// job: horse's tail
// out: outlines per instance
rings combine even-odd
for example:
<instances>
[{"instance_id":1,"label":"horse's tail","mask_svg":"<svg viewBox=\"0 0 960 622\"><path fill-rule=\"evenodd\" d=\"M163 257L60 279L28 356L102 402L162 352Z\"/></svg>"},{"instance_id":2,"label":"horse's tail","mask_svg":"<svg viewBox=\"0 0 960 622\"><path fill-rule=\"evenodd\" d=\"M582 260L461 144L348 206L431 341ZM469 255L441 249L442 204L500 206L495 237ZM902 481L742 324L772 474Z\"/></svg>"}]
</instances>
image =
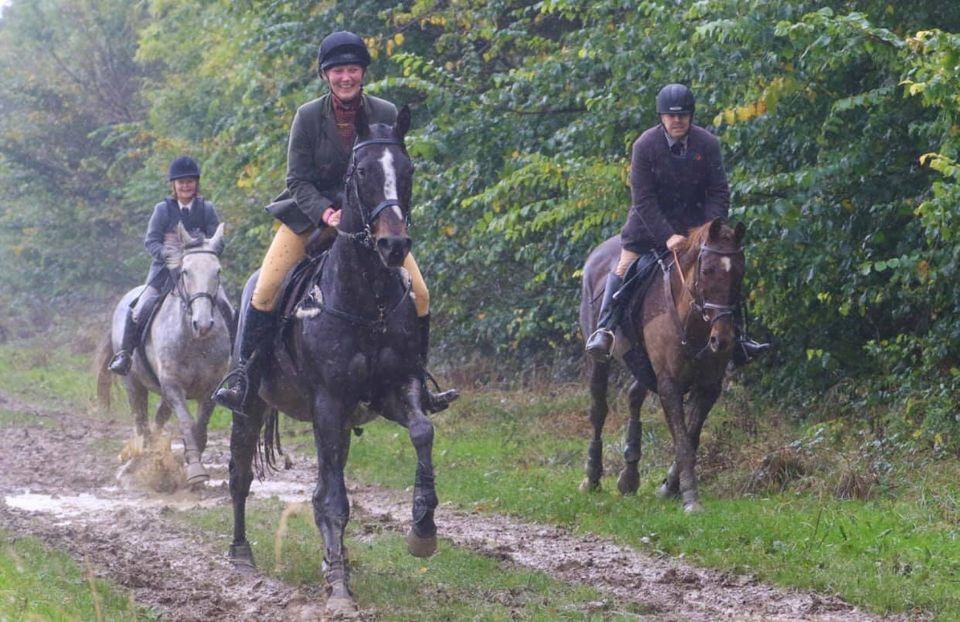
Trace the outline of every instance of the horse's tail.
<instances>
[{"instance_id":1,"label":"horse's tail","mask_svg":"<svg viewBox=\"0 0 960 622\"><path fill-rule=\"evenodd\" d=\"M111 334L108 330L102 338L96 352L94 363L97 375L97 396L99 404L106 410L109 411L111 404L111 391L115 375L108 370L107 366L114 355Z\"/></svg>"},{"instance_id":2,"label":"horse's tail","mask_svg":"<svg viewBox=\"0 0 960 622\"><path fill-rule=\"evenodd\" d=\"M277 471L276 458L277 455L284 455L282 449L279 431L279 418L277 409L272 407L267 410L264 419L264 424L262 430L262 450L257 452L261 455L258 456L259 467L258 470L261 474L268 468L273 471Z\"/></svg>"}]
</instances>

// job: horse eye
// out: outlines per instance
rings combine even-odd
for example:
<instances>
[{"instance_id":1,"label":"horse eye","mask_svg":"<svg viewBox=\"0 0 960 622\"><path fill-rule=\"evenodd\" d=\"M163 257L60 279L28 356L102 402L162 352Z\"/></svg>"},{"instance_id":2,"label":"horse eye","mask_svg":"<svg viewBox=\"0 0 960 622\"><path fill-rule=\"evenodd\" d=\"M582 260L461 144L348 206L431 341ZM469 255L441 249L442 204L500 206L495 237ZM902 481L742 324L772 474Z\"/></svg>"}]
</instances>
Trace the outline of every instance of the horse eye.
<instances>
[{"instance_id":1,"label":"horse eye","mask_svg":"<svg viewBox=\"0 0 960 622\"><path fill-rule=\"evenodd\" d=\"M366 172L364 168L359 166L356 170L358 177L364 177Z\"/></svg>"}]
</instances>

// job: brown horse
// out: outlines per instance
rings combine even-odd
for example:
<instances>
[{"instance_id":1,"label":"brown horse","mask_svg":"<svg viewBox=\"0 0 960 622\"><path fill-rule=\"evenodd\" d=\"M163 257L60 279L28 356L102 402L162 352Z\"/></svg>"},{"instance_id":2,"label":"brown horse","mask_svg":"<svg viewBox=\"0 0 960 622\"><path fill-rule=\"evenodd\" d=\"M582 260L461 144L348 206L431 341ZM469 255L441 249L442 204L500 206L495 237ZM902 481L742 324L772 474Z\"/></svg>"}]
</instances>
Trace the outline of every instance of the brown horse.
<instances>
[{"instance_id":1,"label":"brown horse","mask_svg":"<svg viewBox=\"0 0 960 622\"><path fill-rule=\"evenodd\" d=\"M675 459L657 496L681 496L686 512L700 511L695 469L696 453L704 421L721 391L723 376L735 342L734 310L738 303L746 264L741 244L746 229L742 222L732 229L720 218L690 230L685 244L660 262L661 269L646 290L638 290L626 304L628 309L618 331L613 356L626 363L637 378L629 389L629 416L624 453L625 465L618 478L618 489L623 495L635 494L639 486L638 462L641 455L640 443L641 427L639 411L649 389L658 393L674 443ZM583 335L591 335L597 322L599 302L607 275L617 264L620 246L619 236L606 240L589 255L584 268L580 319ZM598 490L603 472L601 434L608 410L607 397L610 362L596 363L589 356L591 404L590 419L594 429L581 491ZM656 386L647 386L630 359L631 334L645 348L656 376ZM684 395L690 395L685 413Z\"/></svg>"}]
</instances>

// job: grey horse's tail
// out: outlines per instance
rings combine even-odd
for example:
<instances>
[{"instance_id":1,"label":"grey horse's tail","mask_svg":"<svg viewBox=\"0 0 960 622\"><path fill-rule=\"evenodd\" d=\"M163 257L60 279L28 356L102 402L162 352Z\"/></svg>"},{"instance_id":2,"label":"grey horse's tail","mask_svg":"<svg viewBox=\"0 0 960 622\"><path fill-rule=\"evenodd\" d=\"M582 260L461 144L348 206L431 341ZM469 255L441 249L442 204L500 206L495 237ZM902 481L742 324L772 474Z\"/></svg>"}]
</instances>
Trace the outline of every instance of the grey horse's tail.
<instances>
[{"instance_id":1,"label":"grey horse's tail","mask_svg":"<svg viewBox=\"0 0 960 622\"><path fill-rule=\"evenodd\" d=\"M111 391L115 375L108 370L107 366L114 355L111 334L108 330L102 338L96 352L94 363L97 375L97 395L98 401L102 408L109 411L111 404Z\"/></svg>"},{"instance_id":2,"label":"grey horse's tail","mask_svg":"<svg viewBox=\"0 0 960 622\"><path fill-rule=\"evenodd\" d=\"M278 410L272 407L267 410L264 419L264 425L262 431L262 449L261 451L258 443L258 468L261 475L265 470L278 471L276 460L277 454L284 456L280 441Z\"/></svg>"}]
</instances>

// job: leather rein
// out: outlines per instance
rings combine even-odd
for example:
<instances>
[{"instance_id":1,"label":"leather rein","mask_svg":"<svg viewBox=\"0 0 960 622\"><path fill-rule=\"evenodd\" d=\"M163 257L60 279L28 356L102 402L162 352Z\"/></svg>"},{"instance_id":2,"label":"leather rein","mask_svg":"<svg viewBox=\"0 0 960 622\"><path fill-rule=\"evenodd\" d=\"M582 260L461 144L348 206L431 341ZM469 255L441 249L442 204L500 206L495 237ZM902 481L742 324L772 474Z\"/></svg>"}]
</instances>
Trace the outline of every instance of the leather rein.
<instances>
[{"instance_id":1,"label":"leather rein","mask_svg":"<svg viewBox=\"0 0 960 622\"><path fill-rule=\"evenodd\" d=\"M736 304L725 305L714 303L704 300L701 284L701 269L703 255L707 253L717 254L723 256L732 256L743 255L742 246L729 250L719 249L702 243L697 256L693 287L688 287L676 250L673 250L673 262L668 265L659 260L663 275L664 293L669 303L670 312L681 338L681 346L687 348L689 344L687 330L693 310L697 309L703 321L711 326L724 317L734 316ZM681 321L671 285L671 270L672 266L676 266L683 290L691 296L692 300L683 320ZM693 358L701 358L709 346L705 345Z\"/></svg>"},{"instance_id":2,"label":"leather rein","mask_svg":"<svg viewBox=\"0 0 960 622\"><path fill-rule=\"evenodd\" d=\"M372 225L384 210L394 206L402 209L402 205L398 199L385 199L368 212L364 206L359 195L359 191L355 178L357 153L365 147L377 145L389 145L398 146L404 149L403 141L393 138L376 138L356 143L353 147L351 161L345 179L345 184L356 200L364 227L359 232L351 233L337 232L367 249L376 252L372 229ZM387 326L386 320L395 311L400 308L409 295L412 285L407 282L401 295L395 304L388 309L385 303L378 304L377 318L370 318L331 307L321 299L317 301L320 311L347 322L380 332L385 334ZM409 227L410 223L409 213L405 213L405 219Z\"/></svg>"}]
</instances>

